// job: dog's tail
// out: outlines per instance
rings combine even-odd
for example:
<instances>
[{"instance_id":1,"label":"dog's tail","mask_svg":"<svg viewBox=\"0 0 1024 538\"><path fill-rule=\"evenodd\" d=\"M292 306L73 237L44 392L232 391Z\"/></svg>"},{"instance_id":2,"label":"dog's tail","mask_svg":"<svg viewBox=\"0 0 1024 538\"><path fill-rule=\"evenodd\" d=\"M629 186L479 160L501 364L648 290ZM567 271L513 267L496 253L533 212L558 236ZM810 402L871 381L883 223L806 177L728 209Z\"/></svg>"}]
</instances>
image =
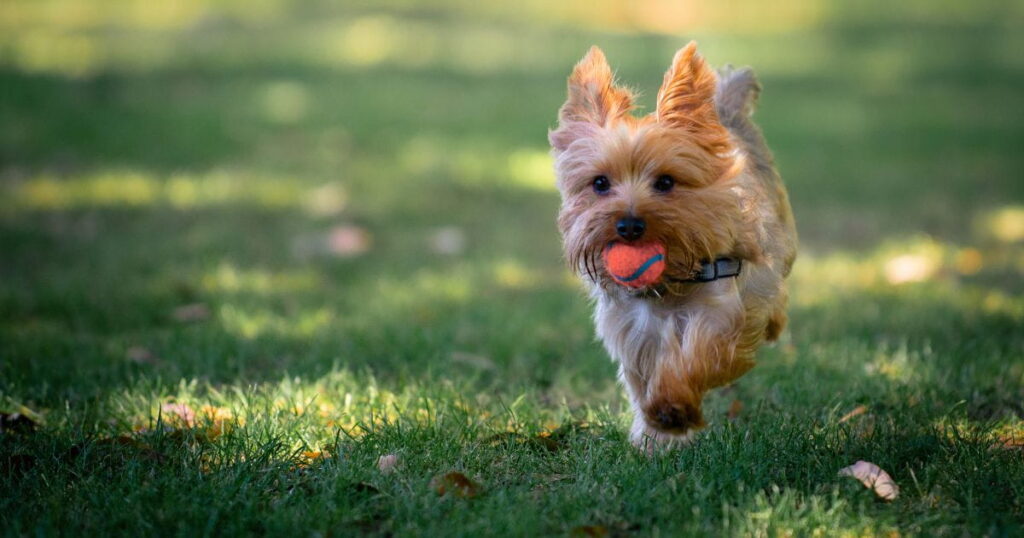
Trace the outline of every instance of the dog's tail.
<instances>
[{"instance_id":1,"label":"dog's tail","mask_svg":"<svg viewBox=\"0 0 1024 538\"><path fill-rule=\"evenodd\" d=\"M718 81L715 98L717 111L721 123L747 147L743 148L749 153L755 153L770 161L771 157L760 130L753 122L751 117L754 112L761 87L752 69L748 67L737 69L727 64L718 71Z\"/></svg>"}]
</instances>

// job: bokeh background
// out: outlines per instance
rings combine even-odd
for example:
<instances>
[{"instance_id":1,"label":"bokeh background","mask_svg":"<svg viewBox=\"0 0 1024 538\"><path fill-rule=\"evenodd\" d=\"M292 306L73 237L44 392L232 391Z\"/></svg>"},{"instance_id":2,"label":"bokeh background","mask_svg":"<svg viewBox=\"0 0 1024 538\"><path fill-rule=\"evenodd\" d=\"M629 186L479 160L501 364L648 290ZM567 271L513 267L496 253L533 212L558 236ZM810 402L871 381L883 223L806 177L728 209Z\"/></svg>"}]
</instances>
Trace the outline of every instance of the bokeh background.
<instances>
[{"instance_id":1,"label":"bokeh background","mask_svg":"<svg viewBox=\"0 0 1024 538\"><path fill-rule=\"evenodd\" d=\"M33 411L51 427L110 433L140 428L167 401L237 405L233 391L257 386L270 401L316 402L320 413L289 443L312 447L332 439L331 426L357 423L353 400L381 413L431 387L456 387L460 401L494 411L519 396L554 421L593 405L626 422L613 368L592 336L587 302L562 263L554 221L558 205L546 138L565 93L565 77L591 44L601 45L622 81L640 90L646 112L673 52L693 38L712 64L754 65L765 87L756 119L762 125L790 194L803 245L793 278L792 331L749 377L749 407L762 400L811 414L885 394L894 409L912 392L938 415L962 400L965 420L998 421L1020 431L1024 342L1024 4L1013 1L718 1L559 2L199 0L153 1L3 0L0 17L0 406Z\"/></svg>"}]
</instances>

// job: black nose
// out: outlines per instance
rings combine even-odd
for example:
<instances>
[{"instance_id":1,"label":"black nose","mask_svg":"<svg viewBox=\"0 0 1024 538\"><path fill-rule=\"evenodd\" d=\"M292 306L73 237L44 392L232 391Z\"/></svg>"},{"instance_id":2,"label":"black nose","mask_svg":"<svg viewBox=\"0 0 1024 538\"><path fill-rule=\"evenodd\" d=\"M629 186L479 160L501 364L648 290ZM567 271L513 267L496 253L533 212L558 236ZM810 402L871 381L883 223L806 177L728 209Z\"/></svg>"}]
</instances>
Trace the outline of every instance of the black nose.
<instances>
[{"instance_id":1,"label":"black nose","mask_svg":"<svg viewBox=\"0 0 1024 538\"><path fill-rule=\"evenodd\" d=\"M630 216L620 219L616 224L616 230L619 236L629 241L635 240L639 238L644 234L646 226L644 220L640 218Z\"/></svg>"}]
</instances>

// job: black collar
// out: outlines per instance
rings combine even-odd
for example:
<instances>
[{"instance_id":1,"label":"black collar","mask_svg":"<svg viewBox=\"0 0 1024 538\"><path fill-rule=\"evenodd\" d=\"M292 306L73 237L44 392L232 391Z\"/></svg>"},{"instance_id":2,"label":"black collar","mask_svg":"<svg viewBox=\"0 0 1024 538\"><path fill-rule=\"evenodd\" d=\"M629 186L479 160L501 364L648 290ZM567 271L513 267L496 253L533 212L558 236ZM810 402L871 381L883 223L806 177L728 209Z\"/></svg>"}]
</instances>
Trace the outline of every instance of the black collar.
<instances>
[{"instance_id":1,"label":"black collar","mask_svg":"<svg viewBox=\"0 0 1024 538\"><path fill-rule=\"evenodd\" d=\"M692 283L704 283L714 281L719 279L738 276L742 268L742 260L725 257L722 257L710 262L702 262L700 270L690 279L672 279L677 282Z\"/></svg>"}]
</instances>

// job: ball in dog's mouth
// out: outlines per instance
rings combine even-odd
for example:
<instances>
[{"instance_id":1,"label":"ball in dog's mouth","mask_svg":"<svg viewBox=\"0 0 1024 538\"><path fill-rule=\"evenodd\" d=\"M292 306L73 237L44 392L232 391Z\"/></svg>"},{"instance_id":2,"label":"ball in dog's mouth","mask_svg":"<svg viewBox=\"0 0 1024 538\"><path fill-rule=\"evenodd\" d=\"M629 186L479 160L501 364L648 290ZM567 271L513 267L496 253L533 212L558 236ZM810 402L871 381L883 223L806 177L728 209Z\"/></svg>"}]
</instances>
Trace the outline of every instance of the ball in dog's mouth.
<instances>
[{"instance_id":1,"label":"ball in dog's mouth","mask_svg":"<svg viewBox=\"0 0 1024 538\"><path fill-rule=\"evenodd\" d=\"M604 249L602 257L608 272L615 281L621 285L632 288L644 288L656 284L660 279L665 267L665 246L657 242L633 243L612 242Z\"/></svg>"}]
</instances>

